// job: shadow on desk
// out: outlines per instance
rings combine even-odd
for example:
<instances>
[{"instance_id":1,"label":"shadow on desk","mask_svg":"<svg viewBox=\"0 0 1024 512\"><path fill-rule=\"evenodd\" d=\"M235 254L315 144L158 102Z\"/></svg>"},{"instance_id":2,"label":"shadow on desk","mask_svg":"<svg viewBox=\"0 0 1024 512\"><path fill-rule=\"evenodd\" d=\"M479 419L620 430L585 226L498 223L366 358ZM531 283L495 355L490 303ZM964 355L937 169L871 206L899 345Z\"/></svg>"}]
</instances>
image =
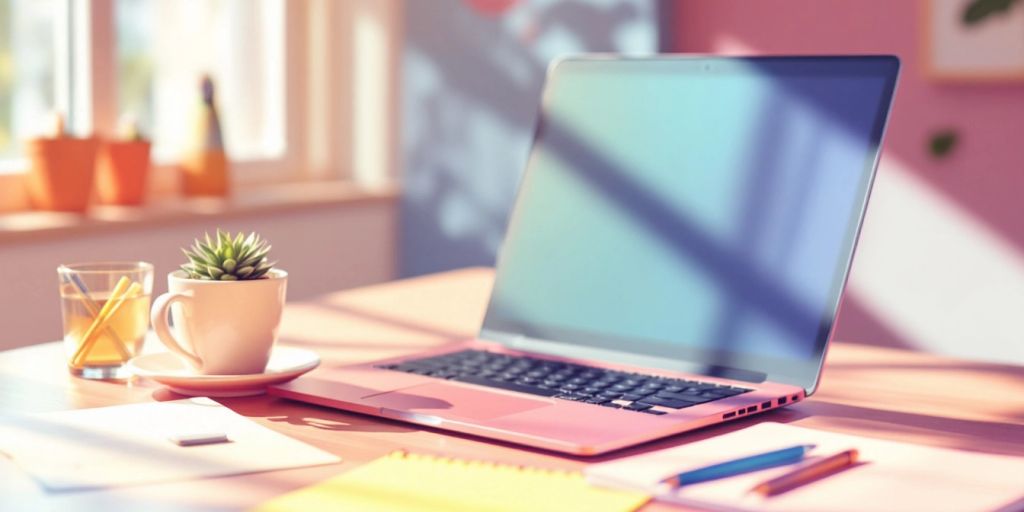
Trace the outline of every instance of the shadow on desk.
<instances>
[{"instance_id":1,"label":"shadow on desk","mask_svg":"<svg viewBox=\"0 0 1024 512\"><path fill-rule=\"evenodd\" d=\"M798 405L760 415L670 437L595 457L579 457L530 448L506 442L483 439L475 436L426 427L410 425L396 421L279 399L270 400L252 398L248 399L224 399L220 401L240 414L250 417L261 417L270 422L311 427L325 431L407 433L422 431L435 432L462 439L474 440L532 453L564 458L590 463L601 462L698 441L748 427L763 421L798 424L806 427L837 431L870 437L906 441L933 446L1024 457L1024 445L1013 440L1024 439L1024 425L951 418L867 408L811 399Z\"/></svg>"},{"instance_id":2,"label":"shadow on desk","mask_svg":"<svg viewBox=\"0 0 1024 512\"><path fill-rule=\"evenodd\" d=\"M813 397L799 404L735 421L669 437L596 457L576 457L468 435L283 399L260 397L217 399L224 405L244 416L262 419L268 426L283 425L314 428L326 435L350 432L407 434L421 431L438 433L457 438L478 441L517 450L591 463L605 461L689 443L728 433L764 421L792 423L811 428L940 447L1005 455L1024 456L1024 425L1020 424L879 408L830 400L828 396ZM181 399L179 395L163 389L155 392L153 397L159 400ZM992 365L979 364L978 371L992 372ZM849 365L838 365L837 371L850 370Z\"/></svg>"},{"instance_id":3,"label":"shadow on desk","mask_svg":"<svg viewBox=\"0 0 1024 512\"><path fill-rule=\"evenodd\" d=\"M405 433L417 430L416 426L360 414L344 412L335 409L278 398L268 400L264 397L220 399L218 401L241 415L252 418L262 418L271 423L310 427L323 431L346 432L368 432Z\"/></svg>"},{"instance_id":4,"label":"shadow on desk","mask_svg":"<svg viewBox=\"0 0 1024 512\"><path fill-rule=\"evenodd\" d=\"M941 416L870 408L818 400L807 400L796 412L808 417L807 426L813 426L814 421L825 421L845 431L861 435L886 439L894 438L905 439L909 436L917 443L948 448L1004 455L1024 456L1024 425L1020 424Z\"/></svg>"},{"instance_id":5,"label":"shadow on desk","mask_svg":"<svg viewBox=\"0 0 1024 512\"><path fill-rule=\"evenodd\" d=\"M348 432L379 432L394 433L411 432L417 430L414 426L361 414L350 413L331 408L279 398L268 399L264 394L259 396L232 398L216 398L215 400L240 415L251 418L261 418L272 424L285 424L313 428L325 431ZM190 397L175 393L164 387L153 392L154 400L161 401L182 400Z\"/></svg>"}]
</instances>

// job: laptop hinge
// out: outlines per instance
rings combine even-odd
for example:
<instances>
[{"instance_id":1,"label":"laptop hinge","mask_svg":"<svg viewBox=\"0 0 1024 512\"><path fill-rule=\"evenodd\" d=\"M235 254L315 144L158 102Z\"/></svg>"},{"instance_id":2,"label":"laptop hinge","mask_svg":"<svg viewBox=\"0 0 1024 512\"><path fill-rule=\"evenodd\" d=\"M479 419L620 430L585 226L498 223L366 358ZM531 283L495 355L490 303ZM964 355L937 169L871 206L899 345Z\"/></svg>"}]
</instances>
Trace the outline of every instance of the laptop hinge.
<instances>
[{"instance_id":1,"label":"laptop hinge","mask_svg":"<svg viewBox=\"0 0 1024 512\"><path fill-rule=\"evenodd\" d=\"M765 373L717 365L706 366L704 370L700 372L701 374L714 377L753 383L760 383L767 380L767 374Z\"/></svg>"}]
</instances>

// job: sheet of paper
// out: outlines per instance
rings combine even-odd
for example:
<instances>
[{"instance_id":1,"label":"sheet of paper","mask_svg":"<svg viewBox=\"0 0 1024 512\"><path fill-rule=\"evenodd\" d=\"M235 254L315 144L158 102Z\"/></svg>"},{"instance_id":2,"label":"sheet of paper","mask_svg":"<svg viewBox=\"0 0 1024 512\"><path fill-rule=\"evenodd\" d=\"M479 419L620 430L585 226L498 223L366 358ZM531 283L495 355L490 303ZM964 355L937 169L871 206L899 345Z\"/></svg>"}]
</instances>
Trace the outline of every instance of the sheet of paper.
<instances>
[{"instance_id":1,"label":"sheet of paper","mask_svg":"<svg viewBox=\"0 0 1024 512\"><path fill-rule=\"evenodd\" d=\"M0 415L0 450L48 490L59 491L92 489L166 481L204 478L341 462L341 458L268 429L205 397L176 401L148 403L27 415ZM222 432L228 436L229 442L183 447L169 441L171 435Z\"/></svg>"},{"instance_id":2,"label":"sheet of paper","mask_svg":"<svg viewBox=\"0 0 1024 512\"><path fill-rule=\"evenodd\" d=\"M961 512L1024 509L1024 458L934 448L828 432L768 422L717 437L673 448L590 466L585 470L589 482L614 487L645 489L658 495L658 499L714 510L747 510L801 512L842 512L923 510ZM822 457L855 447L860 453L860 464L786 493L766 498L747 492L757 484L790 471L792 467L780 467L686 487L672 492L658 486L659 481L676 473L731 459L795 445L808 443L817 444L812 456Z\"/></svg>"}]
</instances>

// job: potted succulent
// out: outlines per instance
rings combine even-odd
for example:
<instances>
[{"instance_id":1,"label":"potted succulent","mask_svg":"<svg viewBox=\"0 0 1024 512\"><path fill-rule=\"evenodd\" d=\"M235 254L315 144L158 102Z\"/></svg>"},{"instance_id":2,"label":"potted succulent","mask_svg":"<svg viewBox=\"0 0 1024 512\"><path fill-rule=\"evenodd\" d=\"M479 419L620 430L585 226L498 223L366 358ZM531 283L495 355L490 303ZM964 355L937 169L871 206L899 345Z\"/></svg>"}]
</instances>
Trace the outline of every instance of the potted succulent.
<instances>
[{"instance_id":1,"label":"potted succulent","mask_svg":"<svg viewBox=\"0 0 1024 512\"><path fill-rule=\"evenodd\" d=\"M96 138L80 138L72 137L65 133L63 118L57 115L54 120L53 136L32 138L26 142L26 154L30 163L26 181L27 192L32 206L40 210L72 212L83 212L87 210L94 178L94 164L97 147Z\"/></svg>"},{"instance_id":2,"label":"potted succulent","mask_svg":"<svg viewBox=\"0 0 1024 512\"><path fill-rule=\"evenodd\" d=\"M196 239L191 248L182 250L189 261L180 267L191 279L232 281L264 279L277 262L268 262L267 257L271 248L268 242L253 232L246 238L240 231L235 237L218 229L215 242L206 234L203 241Z\"/></svg>"},{"instance_id":3,"label":"potted succulent","mask_svg":"<svg viewBox=\"0 0 1024 512\"><path fill-rule=\"evenodd\" d=\"M275 263L267 260L271 245L255 233L234 235L218 230L213 239L207 234L202 241L197 239L191 247L183 250L188 261L180 269L168 275L168 292L154 301L151 319L158 339L200 374L251 374L263 372L276 339L286 295L287 273L274 267ZM173 318L173 333L168 322L168 314Z\"/></svg>"},{"instance_id":4,"label":"potted succulent","mask_svg":"<svg viewBox=\"0 0 1024 512\"><path fill-rule=\"evenodd\" d=\"M150 154L151 142L144 137L135 121L129 120L123 122L122 135L119 139L105 141L100 144L96 162L96 181L97 195L100 203L118 205L141 205L144 201L148 174L150 166Z\"/></svg>"}]
</instances>

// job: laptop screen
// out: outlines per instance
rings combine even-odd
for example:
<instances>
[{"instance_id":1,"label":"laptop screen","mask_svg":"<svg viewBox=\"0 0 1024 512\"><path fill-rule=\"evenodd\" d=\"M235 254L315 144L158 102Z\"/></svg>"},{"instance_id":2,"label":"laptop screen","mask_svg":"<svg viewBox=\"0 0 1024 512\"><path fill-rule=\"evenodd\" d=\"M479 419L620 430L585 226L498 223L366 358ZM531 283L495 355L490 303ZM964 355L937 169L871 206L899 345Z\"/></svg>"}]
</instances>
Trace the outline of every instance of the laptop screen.
<instances>
[{"instance_id":1,"label":"laptop screen","mask_svg":"<svg viewBox=\"0 0 1024 512\"><path fill-rule=\"evenodd\" d=\"M591 347L743 371L811 389L815 386L866 203L899 63L891 57L668 58L640 59L573 58L559 62L549 73L535 140L499 259L497 278L483 328L485 333L501 333L555 344Z\"/></svg>"}]
</instances>

